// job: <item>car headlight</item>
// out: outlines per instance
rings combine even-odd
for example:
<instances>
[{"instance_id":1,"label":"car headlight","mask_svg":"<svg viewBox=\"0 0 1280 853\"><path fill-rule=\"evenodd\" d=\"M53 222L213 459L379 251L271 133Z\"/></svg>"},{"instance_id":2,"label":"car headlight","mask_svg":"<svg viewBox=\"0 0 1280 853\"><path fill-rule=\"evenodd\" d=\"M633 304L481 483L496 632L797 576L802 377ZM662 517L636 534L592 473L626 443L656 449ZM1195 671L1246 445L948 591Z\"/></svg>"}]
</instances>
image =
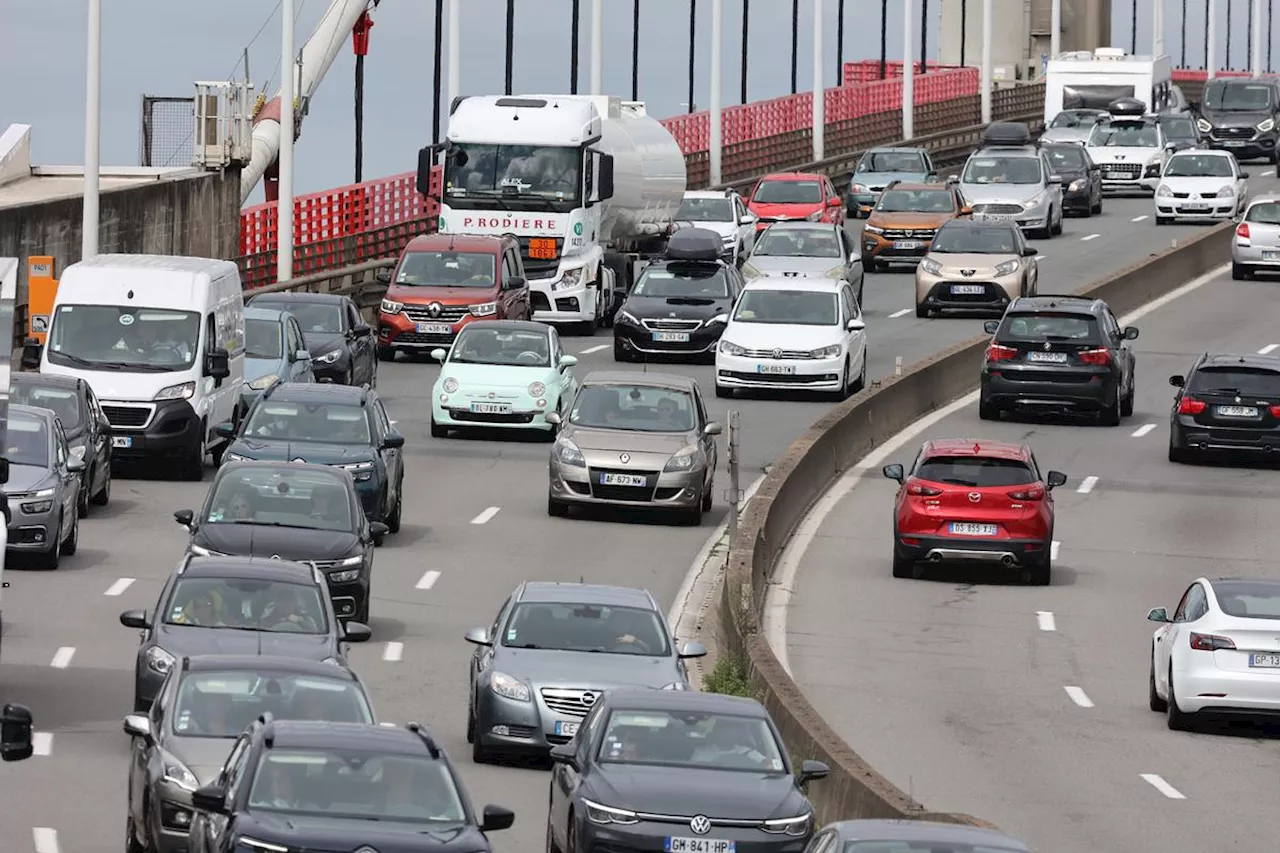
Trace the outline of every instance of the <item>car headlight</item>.
<instances>
[{"instance_id":1,"label":"car headlight","mask_svg":"<svg viewBox=\"0 0 1280 853\"><path fill-rule=\"evenodd\" d=\"M396 302L385 298L381 300L379 309L381 313L396 315L402 312L404 306L403 303Z\"/></svg>"},{"instance_id":2,"label":"car headlight","mask_svg":"<svg viewBox=\"0 0 1280 853\"><path fill-rule=\"evenodd\" d=\"M884 233L884 229L879 227L868 225L864 225L864 231L874 234L881 235Z\"/></svg>"},{"instance_id":3,"label":"car headlight","mask_svg":"<svg viewBox=\"0 0 1280 853\"><path fill-rule=\"evenodd\" d=\"M1268 118L1256 125L1257 131L1263 133L1269 132L1275 128L1275 122L1273 118Z\"/></svg>"},{"instance_id":4,"label":"car headlight","mask_svg":"<svg viewBox=\"0 0 1280 853\"><path fill-rule=\"evenodd\" d=\"M828 279L840 279L844 277L847 268L843 265L833 267L823 272L820 277Z\"/></svg>"},{"instance_id":5,"label":"car headlight","mask_svg":"<svg viewBox=\"0 0 1280 853\"><path fill-rule=\"evenodd\" d=\"M552 284L552 290L565 290L574 288L580 285L585 268L579 267L562 271L560 279Z\"/></svg>"},{"instance_id":6,"label":"car headlight","mask_svg":"<svg viewBox=\"0 0 1280 853\"><path fill-rule=\"evenodd\" d=\"M194 792L199 786L199 781L191 771L183 764L170 756L163 761L163 780L176 786L188 792Z\"/></svg>"},{"instance_id":7,"label":"car headlight","mask_svg":"<svg viewBox=\"0 0 1280 853\"><path fill-rule=\"evenodd\" d=\"M834 358L842 354L843 348L841 345L837 344L813 350L809 353L810 357L816 359L821 359Z\"/></svg>"},{"instance_id":8,"label":"car headlight","mask_svg":"<svg viewBox=\"0 0 1280 853\"><path fill-rule=\"evenodd\" d=\"M83 444L78 444L70 447L70 453L73 458L83 461L87 451L87 445Z\"/></svg>"},{"instance_id":9,"label":"car headlight","mask_svg":"<svg viewBox=\"0 0 1280 853\"><path fill-rule=\"evenodd\" d=\"M243 455L231 452L225 452L223 456L223 462L252 461L251 458Z\"/></svg>"},{"instance_id":10,"label":"car headlight","mask_svg":"<svg viewBox=\"0 0 1280 853\"><path fill-rule=\"evenodd\" d=\"M245 849L259 853L289 853L289 847L263 841L247 836L242 836L237 839L236 843Z\"/></svg>"},{"instance_id":11,"label":"car headlight","mask_svg":"<svg viewBox=\"0 0 1280 853\"><path fill-rule=\"evenodd\" d=\"M447 377L442 384L442 390L447 393L453 393L457 391L459 386L457 380L451 377Z\"/></svg>"},{"instance_id":12,"label":"car headlight","mask_svg":"<svg viewBox=\"0 0 1280 853\"><path fill-rule=\"evenodd\" d=\"M1085 186L1084 180L1076 180L1071 182L1068 187L1068 191L1073 192L1078 192L1083 190Z\"/></svg>"},{"instance_id":13,"label":"car headlight","mask_svg":"<svg viewBox=\"0 0 1280 853\"><path fill-rule=\"evenodd\" d=\"M1042 201L1042 196L1036 196L1036 197L1020 202L1025 210L1030 210L1038 206Z\"/></svg>"},{"instance_id":14,"label":"car headlight","mask_svg":"<svg viewBox=\"0 0 1280 853\"><path fill-rule=\"evenodd\" d=\"M1216 193L1217 197L1233 197L1235 194L1235 190L1234 186L1229 185L1223 187Z\"/></svg>"},{"instance_id":15,"label":"car headlight","mask_svg":"<svg viewBox=\"0 0 1280 853\"><path fill-rule=\"evenodd\" d=\"M272 373L254 380L248 383L248 387L253 390L264 390L280 378L278 374Z\"/></svg>"},{"instance_id":16,"label":"car headlight","mask_svg":"<svg viewBox=\"0 0 1280 853\"><path fill-rule=\"evenodd\" d=\"M812 814L806 814L794 817L769 820L765 821L762 827L763 831L774 834L784 834L792 836L803 836L807 834L810 828Z\"/></svg>"},{"instance_id":17,"label":"car headlight","mask_svg":"<svg viewBox=\"0 0 1280 853\"><path fill-rule=\"evenodd\" d=\"M469 313L476 317L494 316L497 311L497 301L492 301L484 303L472 305L468 307Z\"/></svg>"},{"instance_id":18,"label":"car headlight","mask_svg":"<svg viewBox=\"0 0 1280 853\"><path fill-rule=\"evenodd\" d=\"M1213 128L1212 124L1204 118L1199 118L1196 122L1197 130L1202 133L1210 133Z\"/></svg>"},{"instance_id":19,"label":"car headlight","mask_svg":"<svg viewBox=\"0 0 1280 853\"><path fill-rule=\"evenodd\" d=\"M159 390L153 398L154 401L189 399L194 395L195 386L195 382L185 382L179 384L168 386Z\"/></svg>"},{"instance_id":20,"label":"car headlight","mask_svg":"<svg viewBox=\"0 0 1280 853\"><path fill-rule=\"evenodd\" d=\"M335 583L347 583L355 581L359 578L361 570L357 568L333 572L328 573L328 581Z\"/></svg>"},{"instance_id":21,"label":"car headlight","mask_svg":"<svg viewBox=\"0 0 1280 853\"><path fill-rule=\"evenodd\" d=\"M1161 184L1156 191L1156 196L1164 198L1173 197L1174 193L1167 185Z\"/></svg>"},{"instance_id":22,"label":"car headlight","mask_svg":"<svg viewBox=\"0 0 1280 853\"><path fill-rule=\"evenodd\" d=\"M546 387L544 383L540 382L533 382L528 386L527 391L529 395L536 398L543 397L546 392Z\"/></svg>"},{"instance_id":23,"label":"car headlight","mask_svg":"<svg viewBox=\"0 0 1280 853\"><path fill-rule=\"evenodd\" d=\"M530 690L527 685L511 676L501 672L494 672L490 679L490 688L500 696L517 701L529 701L531 696Z\"/></svg>"},{"instance_id":24,"label":"car headlight","mask_svg":"<svg viewBox=\"0 0 1280 853\"><path fill-rule=\"evenodd\" d=\"M710 326L714 324L727 324L728 320L728 316L725 312L714 316L706 321L706 325Z\"/></svg>"},{"instance_id":25,"label":"car headlight","mask_svg":"<svg viewBox=\"0 0 1280 853\"><path fill-rule=\"evenodd\" d=\"M150 669L159 674L167 674L175 660L174 655L156 645L147 649L144 655L145 662Z\"/></svg>"},{"instance_id":26,"label":"car headlight","mask_svg":"<svg viewBox=\"0 0 1280 853\"><path fill-rule=\"evenodd\" d=\"M582 805L590 822L597 824L634 824L639 822L636 812L606 806L584 799Z\"/></svg>"},{"instance_id":27,"label":"car headlight","mask_svg":"<svg viewBox=\"0 0 1280 853\"><path fill-rule=\"evenodd\" d=\"M995 268L996 275L1001 276L1012 274L1018 270L1020 264L1015 259L998 264Z\"/></svg>"},{"instance_id":28,"label":"car headlight","mask_svg":"<svg viewBox=\"0 0 1280 853\"><path fill-rule=\"evenodd\" d=\"M363 461L365 462L348 463L337 466L349 472L357 483L369 481L372 477L376 467L375 463L371 461Z\"/></svg>"},{"instance_id":29,"label":"car headlight","mask_svg":"<svg viewBox=\"0 0 1280 853\"><path fill-rule=\"evenodd\" d=\"M48 499L21 503L22 512L26 514L37 514L46 513L50 511L53 505L53 501Z\"/></svg>"},{"instance_id":30,"label":"car headlight","mask_svg":"<svg viewBox=\"0 0 1280 853\"><path fill-rule=\"evenodd\" d=\"M1149 167L1155 165L1161 164L1163 160L1163 154L1158 152L1149 159L1146 164Z\"/></svg>"},{"instance_id":31,"label":"car headlight","mask_svg":"<svg viewBox=\"0 0 1280 853\"><path fill-rule=\"evenodd\" d=\"M718 346L720 352L732 356L745 356L746 352L744 348L725 340L721 340Z\"/></svg>"},{"instance_id":32,"label":"car headlight","mask_svg":"<svg viewBox=\"0 0 1280 853\"><path fill-rule=\"evenodd\" d=\"M317 362L323 364L332 364L338 360L342 354L341 350L336 350L336 349L317 356L313 356L313 362Z\"/></svg>"},{"instance_id":33,"label":"car headlight","mask_svg":"<svg viewBox=\"0 0 1280 853\"><path fill-rule=\"evenodd\" d=\"M820 210L808 215L806 218L807 221L818 222L822 220L825 211Z\"/></svg>"},{"instance_id":34,"label":"car headlight","mask_svg":"<svg viewBox=\"0 0 1280 853\"><path fill-rule=\"evenodd\" d=\"M920 262L919 268L925 273L931 275L940 275L942 270L941 264L933 259L927 257Z\"/></svg>"},{"instance_id":35,"label":"car headlight","mask_svg":"<svg viewBox=\"0 0 1280 853\"><path fill-rule=\"evenodd\" d=\"M620 310L616 316L621 319L627 322L638 326L640 323L639 319L629 311L625 310Z\"/></svg>"},{"instance_id":36,"label":"car headlight","mask_svg":"<svg viewBox=\"0 0 1280 853\"><path fill-rule=\"evenodd\" d=\"M221 556L231 556L221 552L201 546L192 543L189 547L190 553L196 556L216 557Z\"/></svg>"},{"instance_id":37,"label":"car headlight","mask_svg":"<svg viewBox=\"0 0 1280 853\"><path fill-rule=\"evenodd\" d=\"M693 470L702 459L701 448L697 444L687 446L671 456L662 470L666 473L688 471Z\"/></svg>"},{"instance_id":38,"label":"car headlight","mask_svg":"<svg viewBox=\"0 0 1280 853\"><path fill-rule=\"evenodd\" d=\"M689 691L690 687L686 682L678 681L665 685L661 688L662 690L681 691Z\"/></svg>"},{"instance_id":39,"label":"car headlight","mask_svg":"<svg viewBox=\"0 0 1280 853\"><path fill-rule=\"evenodd\" d=\"M552 452L557 461L565 465L577 467L585 467L585 460L581 452L577 446L567 439L561 438L557 440Z\"/></svg>"},{"instance_id":40,"label":"car headlight","mask_svg":"<svg viewBox=\"0 0 1280 853\"><path fill-rule=\"evenodd\" d=\"M866 185L858 183L853 183L849 192L856 194L866 194L870 192L868 187Z\"/></svg>"}]
</instances>

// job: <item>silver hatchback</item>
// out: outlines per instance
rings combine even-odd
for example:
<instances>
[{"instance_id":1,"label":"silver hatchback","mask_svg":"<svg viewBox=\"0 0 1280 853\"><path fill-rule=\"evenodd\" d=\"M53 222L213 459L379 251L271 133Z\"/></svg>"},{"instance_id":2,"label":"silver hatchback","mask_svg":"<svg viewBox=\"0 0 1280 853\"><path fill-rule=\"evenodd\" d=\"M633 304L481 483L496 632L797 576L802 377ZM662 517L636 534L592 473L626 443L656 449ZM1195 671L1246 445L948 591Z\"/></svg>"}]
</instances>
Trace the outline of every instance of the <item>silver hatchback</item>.
<instances>
[{"instance_id":1,"label":"silver hatchback","mask_svg":"<svg viewBox=\"0 0 1280 853\"><path fill-rule=\"evenodd\" d=\"M1236 280L1247 280L1259 272L1280 273L1280 195L1258 196L1250 201L1236 230L1232 245L1232 278Z\"/></svg>"}]
</instances>

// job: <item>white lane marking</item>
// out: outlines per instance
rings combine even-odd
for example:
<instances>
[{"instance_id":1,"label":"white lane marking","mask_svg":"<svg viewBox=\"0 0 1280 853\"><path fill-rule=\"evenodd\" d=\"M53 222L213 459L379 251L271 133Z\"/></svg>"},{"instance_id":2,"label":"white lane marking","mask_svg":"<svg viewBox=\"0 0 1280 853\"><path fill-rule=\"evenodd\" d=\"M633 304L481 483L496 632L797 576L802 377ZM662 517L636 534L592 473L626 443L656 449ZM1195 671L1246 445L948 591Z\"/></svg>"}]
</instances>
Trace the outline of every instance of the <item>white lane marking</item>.
<instances>
[{"instance_id":1,"label":"white lane marking","mask_svg":"<svg viewBox=\"0 0 1280 853\"><path fill-rule=\"evenodd\" d=\"M1093 234L1087 235L1081 238L1082 242L1086 241L1090 241L1096 239L1101 236L1098 232Z\"/></svg>"},{"instance_id":2,"label":"white lane marking","mask_svg":"<svg viewBox=\"0 0 1280 853\"><path fill-rule=\"evenodd\" d=\"M441 572L434 570L430 570L425 572L417 583L415 588L421 590L428 590L432 588L441 575Z\"/></svg>"},{"instance_id":3,"label":"white lane marking","mask_svg":"<svg viewBox=\"0 0 1280 853\"><path fill-rule=\"evenodd\" d=\"M1131 219L1131 222L1140 222L1145 220L1150 217L1147 215L1141 215Z\"/></svg>"},{"instance_id":4,"label":"white lane marking","mask_svg":"<svg viewBox=\"0 0 1280 853\"><path fill-rule=\"evenodd\" d=\"M1090 493L1096 485L1099 479L1097 476L1086 476L1077 488L1076 492L1083 494Z\"/></svg>"},{"instance_id":5,"label":"white lane marking","mask_svg":"<svg viewBox=\"0 0 1280 853\"><path fill-rule=\"evenodd\" d=\"M786 644L788 607L793 594L800 565L809 542L814 538L822 523L843 496L857 484L865 471L878 468L889 455L944 419L977 403L981 392L976 390L910 424L902 431L886 440L836 482L803 519L781 556L782 562L776 580L767 591L763 627L767 640L782 666L791 675ZM1231 270L1229 261L1118 319L1122 325L1131 325L1150 313L1200 288ZM806 538L800 535L802 530L812 531Z\"/></svg>"},{"instance_id":6,"label":"white lane marking","mask_svg":"<svg viewBox=\"0 0 1280 853\"><path fill-rule=\"evenodd\" d=\"M1037 611L1036 614L1039 630L1049 632L1056 631L1056 625L1054 613L1049 611Z\"/></svg>"},{"instance_id":7,"label":"white lane marking","mask_svg":"<svg viewBox=\"0 0 1280 853\"><path fill-rule=\"evenodd\" d=\"M904 316L911 313L912 309L902 309L887 316L890 318L896 318Z\"/></svg>"},{"instance_id":8,"label":"white lane marking","mask_svg":"<svg viewBox=\"0 0 1280 853\"><path fill-rule=\"evenodd\" d=\"M1094 707L1094 703L1080 687L1074 686L1064 686L1064 689L1067 694L1076 705L1083 708L1090 708Z\"/></svg>"},{"instance_id":9,"label":"white lane marking","mask_svg":"<svg viewBox=\"0 0 1280 853\"><path fill-rule=\"evenodd\" d=\"M58 835L56 830L48 827L34 827L32 831L36 853L59 853Z\"/></svg>"},{"instance_id":10,"label":"white lane marking","mask_svg":"<svg viewBox=\"0 0 1280 853\"><path fill-rule=\"evenodd\" d=\"M1039 255L1035 256L1035 260L1040 261L1045 260L1046 256L1041 254L1042 255Z\"/></svg>"},{"instance_id":11,"label":"white lane marking","mask_svg":"<svg viewBox=\"0 0 1280 853\"><path fill-rule=\"evenodd\" d=\"M1056 560L1058 559L1061 543L1057 540L1053 540L1051 543L1050 555L1052 560Z\"/></svg>"},{"instance_id":12,"label":"white lane marking","mask_svg":"<svg viewBox=\"0 0 1280 853\"><path fill-rule=\"evenodd\" d=\"M1144 773L1139 776L1150 784L1166 797L1172 799L1186 799L1185 796L1157 774Z\"/></svg>"},{"instance_id":13,"label":"white lane marking","mask_svg":"<svg viewBox=\"0 0 1280 853\"><path fill-rule=\"evenodd\" d=\"M496 506L492 506L487 508L469 522L474 525L482 525L486 523L499 513L501 508Z\"/></svg>"},{"instance_id":14,"label":"white lane marking","mask_svg":"<svg viewBox=\"0 0 1280 853\"><path fill-rule=\"evenodd\" d=\"M1147 423L1135 430L1131 433L1131 437L1139 438L1145 436L1156 428L1158 424L1151 423Z\"/></svg>"},{"instance_id":15,"label":"white lane marking","mask_svg":"<svg viewBox=\"0 0 1280 853\"><path fill-rule=\"evenodd\" d=\"M76 650L74 647L60 647L55 654L50 665L55 668L67 668L72 660Z\"/></svg>"},{"instance_id":16,"label":"white lane marking","mask_svg":"<svg viewBox=\"0 0 1280 853\"><path fill-rule=\"evenodd\" d=\"M592 354L609 348L607 344L601 344L579 351L580 355Z\"/></svg>"},{"instance_id":17,"label":"white lane marking","mask_svg":"<svg viewBox=\"0 0 1280 853\"><path fill-rule=\"evenodd\" d=\"M32 736L33 754L39 756L47 756L51 754L53 742L53 734L48 732L33 732Z\"/></svg>"},{"instance_id":18,"label":"white lane marking","mask_svg":"<svg viewBox=\"0 0 1280 853\"><path fill-rule=\"evenodd\" d=\"M1264 177L1271 177L1275 175L1275 170L1268 170L1261 173Z\"/></svg>"},{"instance_id":19,"label":"white lane marking","mask_svg":"<svg viewBox=\"0 0 1280 853\"><path fill-rule=\"evenodd\" d=\"M135 578L122 577L113 582L103 594L107 596L120 596L129 586L135 582Z\"/></svg>"},{"instance_id":20,"label":"white lane marking","mask_svg":"<svg viewBox=\"0 0 1280 853\"><path fill-rule=\"evenodd\" d=\"M403 654L404 646L403 642L387 642L382 655L384 661L395 662L401 660Z\"/></svg>"},{"instance_id":21,"label":"white lane marking","mask_svg":"<svg viewBox=\"0 0 1280 853\"><path fill-rule=\"evenodd\" d=\"M1261 355L1265 355L1269 354L1274 351L1278 348L1280 348L1280 345L1276 344L1270 344L1263 347L1256 352Z\"/></svg>"}]
</instances>

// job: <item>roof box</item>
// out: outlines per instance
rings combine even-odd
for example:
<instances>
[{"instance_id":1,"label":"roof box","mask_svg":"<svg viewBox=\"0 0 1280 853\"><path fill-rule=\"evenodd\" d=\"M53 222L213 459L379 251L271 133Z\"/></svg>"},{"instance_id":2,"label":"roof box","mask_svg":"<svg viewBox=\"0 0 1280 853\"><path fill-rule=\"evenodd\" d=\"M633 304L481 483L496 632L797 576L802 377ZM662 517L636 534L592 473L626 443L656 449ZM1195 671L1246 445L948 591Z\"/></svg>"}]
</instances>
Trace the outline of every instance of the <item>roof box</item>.
<instances>
[{"instance_id":1,"label":"roof box","mask_svg":"<svg viewBox=\"0 0 1280 853\"><path fill-rule=\"evenodd\" d=\"M989 146L1023 146L1030 145L1032 141L1030 132L1026 125L1016 122L993 122L983 131L982 144Z\"/></svg>"},{"instance_id":2,"label":"roof box","mask_svg":"<svg viewBox=\"0 0 1280 853\"><path fill-rule=\"evenodd\" d=\"M669 260L684 261L718 261L724 249L724 241L719 233L703 228L679 228L668 240L666 256Z\"/></svg>"},{"instance_id":3,"label":"roof box","mask_svg":"<svg viewBox=\"0 0 1280 853\"><path fill-rule=\"evenodd\" d=\"M1145 115L1147 111L1147 107L1144 102L1135 98L1120 98L1111 102L1108 106L1108 112L1114 117L1141 117Z\"/></svg>"}]
</instances>

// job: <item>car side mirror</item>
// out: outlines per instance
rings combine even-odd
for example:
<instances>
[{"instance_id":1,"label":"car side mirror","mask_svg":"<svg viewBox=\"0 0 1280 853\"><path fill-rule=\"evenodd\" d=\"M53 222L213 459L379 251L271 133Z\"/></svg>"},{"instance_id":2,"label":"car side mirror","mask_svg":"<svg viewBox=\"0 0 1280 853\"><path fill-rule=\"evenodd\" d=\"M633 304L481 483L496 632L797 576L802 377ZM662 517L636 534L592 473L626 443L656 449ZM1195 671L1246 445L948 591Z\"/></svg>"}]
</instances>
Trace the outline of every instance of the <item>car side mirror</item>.
<instances>
[{"instance_id":1,"label":"car side mirror","mask_svg":"<svg viewBox=\"0 0 1280 853\"><path fill-rule=\"evenodd\" d=\"M141 738L150 743L152 735L150 721L147 716L140 714L129 714L124 717L122 727L124 732L132 737Z\"/></svg>"},{"instance_id":2,"label":"car side mirror","mask_svg":"<svg viewBox=\"0 0 1280 853\"><path fill-rule=\"evenodd\" d=\"M86 466L83 459L75 457L69 457L66 463L67 471L71 473L80 473L84 471Z\"/></svg>"},{"instance_id":3,"label":"car side mirror","mask_svg":"<svg viewBox=\"0 0 1280 853\"><path fill-rule=\"evenodd\" d=\"M842 200L837 197L833 197L828 199L825 206L831 208L837 207L842 205Z\"/></svg>"},{"instance_id":4,"label":"car side mirror","mask_svg":"<svg viewBox=\"0 0 1280 853\"><path fill-rule=\"evenodd\" d=\"M1034 247L1026 246L1021 251L1021 257L1036 257L1038 254L1038 250Z\"/></svg>"},{"instance_id":5,"label":"car side mirror","mask_svg":"<svg viewBox=\"0 0 1280 853\"><path fill-rule=\"evenodd\" d=\"M375 539L387 536L390 532L389 526L382 522L371 522L369 526L370 533Z\"/></svg>"},{"instance_id":6,"label":"car side mirror","mask_svg":"<svg viewBox=\"0 0 1280 853\"><path fill-rule=\"evenodd\" d=\"M230 377L229 354L224 348L214 348L205 354L204 375L219 380Z\"/></svg>"},{"instance_id":7,"label":"car side mirror","mask_svg":"<svg viewBox=\"0 0 1280 853\"><path fill-rule=\"evenodd\" d=\"M1200 101L1187 101L1186 105L1188 110L1195 111L1199 111L1201 106Z\"/></svg>"},{"instance_id":8,"label":"car side mirror","mask_svg":"<svg viewBox=\"0 0 1280 853\"><path fill-rule=\"evenodd\" d=\"M312 361L312 356L309 350L301 349L295 353L295 360L300 361Z\"/></svg>"},{"instance_id":9,"label":"car side mirror","mask_svg":"<svg viewBox=\"0 0 1280 853\"><path fill-rule=\"evenodd\" d=\"M545 422L552 425L558 425L562 423L560 415L556 412L549 412L544 415Z\"/></svg>"},{"instance_id":10,"label":"car side mirror","mask_svg":"<svg viewBox=\"0 0 1280 853\"><path fill-rule=\"evenodd\" d=\"M33 715L27 707L16 703L7 703L0 712L0 759L6 762L24 760L30 757L34 753L33 740Z\"/></svg>"},{"instance_id":11,"label":"car side mirror","mask_svg":"<svg viewBox=\"0 0 1280 853\"><path fill-rule=\"evenodd\" d=\"M972 215L973 211L972 207L967 205L961 207L959 211L961 216L968 216Z\"/></svg>"},{"instance_id":12,"label":"car side mirror","mask_svg":"<svg viewBox=\"0 0 1280 853\"><path fill-rule=\"evenodd\" d=\"M9 482L10 470L10 461L0 456L0 485Z\"/></svg>"},{"instance_id":13,"label":"car side mirror","mask_svg":"<svg viewBox=\"0 0 1280 853\"><path fill-rule=\"evenodd\" d=\"M998 320L989 320L984 322L983 329L984 329L984 333L993 335L997 333L1000 323Z\"/></svg>"},{"instance_id":14,"label":"car side mirror","mask_svg":"<svg viewBox=\"0 0 1280 853\"><path fill-rule=\"evenodd\" d=\"M1167 613L1167 609L1163 607L1158 607L1150 610L1147 616L1148 621L1163 623L1167 623L1171 621Z\"/></svg>"},{"instance_id":15,"label":"car side mirror","mask_svg":"<svg viewBox=\"0 0 1280 853\"><path fill-rule=\"evenodd\" d=\"M194 807L203 811L222 814L227 813L226 800L226 793L224 789L216 785L206 785L194 791L191 795L191 800Z\"/></svg>"},{"instance_id":16,"label":"car side mirror","mask_svg":"<svg viewBox=\"0 0 1280 853\"><path fill-rule=\"evenodd\" d=\"M830 771L828 765L822 762L814 760L804 760L801 764L800 772L797 779L797 785L803 785L810 781L821 779L827 777Z\"/></svg>"},{"instance_id":17,"label":"car side mirror","mask_svg":"<svg viewBox=\"0 0 1280 853\"><path fill-rule=\"evenodd\" d=\"M706 656L708 652L705 646L698 642L690 641L683 644L679 652L679 657L682 659L700 658Z\"/></svg>"},{"instance_id":18,"label":"car side mirror","mask_svg":"<svg viewBox=\"0 0 1280 853\"><path fill-rule=\"evenodd\" d=\"M392 270L388 267L382 267L377 270L375 274L375 280L380 283L386 284L390 284L392 279Z\"/></svg>"},{"instance_id":19,"label":"car side mirror","mask_svg":"<svg viewBox=\"0 0 1280 853\"><path fill-rule=\"evenodd\" d=\"M511 810L497 805L484 805L481 822L479 828L481 832L499 831L509 829L514 823L515 813Z\"/></svg>"},{"instance_id":20,"label":"car side mirror","mask_svg":"<svg viewBox=\"0 0 1280 853\"><path fill-rule=\"evenodd\" d=\"M42 356L43 346L38 339L30 338L24 341L20 363L22 368L29 370L38 370L40 366Z\"/></svg>"},{"instance_id":21,"label":"car side mirror","mask_svg":"<svg viewBox=\"0 0 1280 853\"><path fill-rule=\"evenodd\" d=\"M1068 479L1065 473L1057 471L1049 471L1046 480L1046 485L1050 491L1065 484Z\"/></svg>"},{"instance_id":22,"label":"car side mirror","mask_svg":"<svg viewBox=\"0 0 1280 853\"><path fill-rule=\"evenodd\" d=\"M1177 150L1177 144L1173 142L1167 142L1164 147L1164 150L1168 152L1172 152Z\"/></svg>"},{"instance_id":23,"label":"car side mirror","mask_svg":"<svg viewBox=\"0 0 1280 853\"><path fill-rule=\"evenodd\" d=\"M464 639L468 642L480 646L489 646L493 643L486 628L474 628L469 630L464 635Z\"/></svg>"},{"instance_id":24,"label":"car side mirror","mask_svg":"<svg viewBox=\"0 0 1280 853\"><path fill-rule=\"evenodd\" d=\"M959 175L952 174L948 176L946 180L947 184L958 184L960 180Z\"/></svg>"},{"instance_id":25,"label":"car side mirror","mask_svg":"<svg viewBox=\"0 0 1280 853\"><path fill-rule=\"evenodd\" d=\"M216 425L214 431L217 436L231 440L235 439L236 433L236 428L234 423L227 421Z\"/></svg>"},{"instance_id":26,"label":"car side mirror","mask_svg":"<svg viewBox=\"0 0 1280 853\"><path fill-rule=\"evenodd\" d=\"M383 444L383 449L398 449L403 448L405 441L404 436L396 433L390 433L384 437Z\"/></svg>"},{"instance_id":27,"label":"car side mirror","mask_svg":"<svg viewBox=\"0 0 1280 853\"><path fill-rule=\"evenodd\" d=\"M372 333L372 326L362 323L353 327L351 331L352 336L356 338L361 338L370 336Z\"/></svg>"},{"instance_id":28,"label":"car side mirror","mask_svg":"<svg viewBox=\"0 0 1280 853\"><path fill-rule=\"evenodd\" d=\"M1247 172L1240 172L1239 177L1242 179L1246 179L1250 177L1250 174Z\"/></svg>"},{"instance_id":29,"label":"car side mirror","mask_svg":"<svg viewBox=\"0 0 1280 853\"><path fill-rule=\"evenodd\" d=\"M524 276L514 275L504 280L504 290L514 290L526 286L527 282Z\"/></svg>"},{"instance_id":30,"label":"car side mirror","mask_svg":"<svg viewBox=\"0 0 1280 853\"><path fill-rule=\"evenodd\" d=\"M1176 388L1183 388L1187 382L1183 375L1174 375L1169 377L1169 384Z\"/></svg>"},{"instance_id":31,"label":"car side mirror","mask_svg":"<svg viewBox=\"0 0 1280 853\"><path fill-rule=\"evenodd\" d=\"M846 328L850 331L860 331L865 330L866 326L865 322L860 318L854 318L847 321Z\"/></svg>"},{"instance_id":32,"label":"car side mirror","mask_svg":"<svg viewBox=\"0 0 1280 853\"><path fill-rule=\"evenodd\" d=\"M1064 178L1060 175L1051 175L1048 179L1048 183L1053 184L1058 184L1060 185L1064 183Z\"/></svg>"},{"instance_id":33,"label":"car side mirror","mask_svg":"<svg viewBox=\"0 0 1280 853\"><path fill-rule=\"evenodd\" d=\"M902 464L895 463L887 465L882 468L882 472L885 477L901 484L905 478L905 472Z\"/></svg>"},{"instance_id":34,"label":"car side mirror","mask_svg":"<svg viewBox=\"0 0 1280 853\"><path fill-rule=\"evenodd\" d=\"M1139 330L1137 327L1129 326L1123 329L1122 336L1124 340L1136 340L1139 336Z\"/></svg>"},{"instance_id":35,"label":"car side mirror","mask_svg":"<svg viewBox=\"0 0 1280 853\"><path fill-rule=\"evenodd\" d=\"M447 350L443 348L435 348L430 353L430 357L436 361L443 362L447 356Z\"/></svg>"},{"instance_id":36,"label":"car side mirror","mask_svg":"<svg viewBox=\"0 0 1280 853\"><path fill-rule=\"evenodd\" d=\"M553 763L562 764L566 765L576 770L579 769L576 753L576 749L572 742L559 745L552 748L549 756Z\"/></svg>"},{"instance_id":37,"label":"car side mirror","mask_svg":"<svg viewBox=\"0 0 1280 853\"><path fill-rule=\"evenodd\" d=\"M578 364L578 357L571 355L564 355L559 358L558 365L561 369L569 368Z\"/></svg>"},{"instance_id":38,"label":"car side mirror","mask_svg":"<svg viewBox=\"0 0 1280 853\"><path fill-rule=\"evenodd\" d=\"M125 612L120 615L119 620L122 625L126 627L144 630L149 628L149 621L145 610L131 610Z\"/></svg>"},{"instance_id":39,"label":"car side mirror","mask_svg":"<svg viewBox=\"0 0 1280 853\"><path fill-rule=\"evenodd\" d=\"M194 519L194 512L190 509L181 509L174 512L173 515L175 522L184 527L189 528L192 526Z\"/></svg>"},{"instance_id":40,"label":"car side mirror","mask_svg":"<svg viewBox=\"0 0 1280 853\"><path fill-rule=\"evenodd\" d=\"M749 215L747 215L740 218L738 222L741 225L750 225L755 223L755 218Z\"/></svg>"},{"instance_id":41,"label":"car side mirror","mask_svg":"<svg viewBox=\"0 0 1280 853\"><path fill-rule=\"evenodd\" d=\"M357 643L367 642L372 636L371 628L367 625L359 622L349 621L343 627L343 639L348 642Z\"/></svg>"},{"instance_id":42,"label":"car side mirror","mask_svg":"<svg viewBox=\"0 0 1280 853\"><path fill-rule=\"evenodd\" d=\"M703 435L713 436L720 435L723 430L721 424L714 422L709 422L703 427Z\"/></svg>"}]
</instances>

